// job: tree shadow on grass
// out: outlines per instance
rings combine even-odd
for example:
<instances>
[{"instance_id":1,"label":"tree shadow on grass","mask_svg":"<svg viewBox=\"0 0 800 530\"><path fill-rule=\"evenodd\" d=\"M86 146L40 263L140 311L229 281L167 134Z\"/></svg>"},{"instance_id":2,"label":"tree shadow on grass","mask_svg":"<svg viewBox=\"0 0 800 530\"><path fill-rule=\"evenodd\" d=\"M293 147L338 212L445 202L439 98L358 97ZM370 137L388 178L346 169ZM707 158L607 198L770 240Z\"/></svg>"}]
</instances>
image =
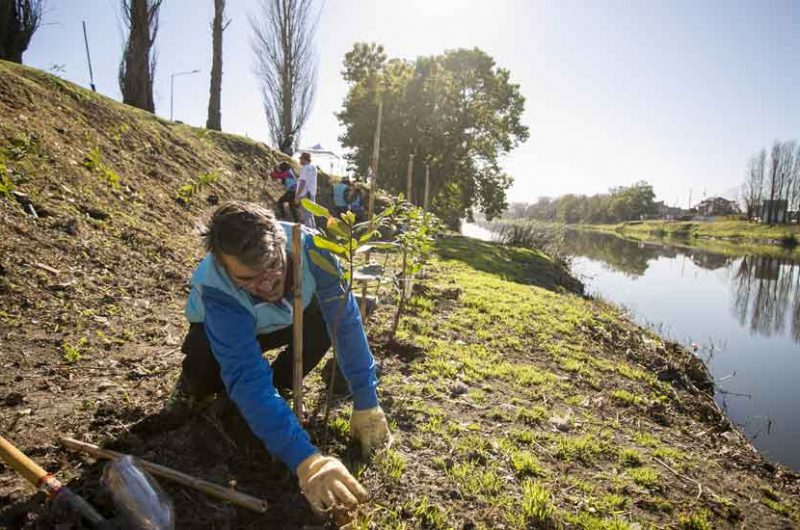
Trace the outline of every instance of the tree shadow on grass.
<instances>
[{"instance_id":1,"label":"tree shadow on grass","mask_svg":"<svg viewBox=\"0 0 800 530\"><path fill-rule=\"evenodd\" d=\"M437 241L436 248L442 259L460 261L475 269L499 276L505 280L528 285L533 285L557 292L566 291L582 295L584 291L583 284L575 278L563 267L555 263L547 256L539 251L505 246L499 243L483 241L462 236L451 236Z\"/></svg>"}]
</instances>

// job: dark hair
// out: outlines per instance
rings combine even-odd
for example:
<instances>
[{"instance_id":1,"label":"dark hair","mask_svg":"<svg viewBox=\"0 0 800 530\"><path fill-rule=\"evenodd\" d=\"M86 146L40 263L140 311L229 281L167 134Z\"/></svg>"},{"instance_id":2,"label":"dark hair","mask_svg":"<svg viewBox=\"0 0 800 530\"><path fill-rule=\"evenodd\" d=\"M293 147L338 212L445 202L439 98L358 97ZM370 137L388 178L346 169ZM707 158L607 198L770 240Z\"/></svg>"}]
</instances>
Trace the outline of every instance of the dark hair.
<instances>
[{"instance_id":1,"label":"dark hair","mask_svg":"<svg viewBox=\"0 0 800 530\"><path fill-rule=\"evenodd\" d=\"M280 259L280 249L286 246L285 232L272 211L258 204L241 201L231 201L223 204L215 210L202 236L206 250L216 257L222 254L234 257L245 266L258 269L269 267L275 259Z\"/></svg>"},{"instance_id":2,"label":"dark hair","mask_svg":"<svg viewBox=\"0 0 800 530\"><path fill-rule=\"evenodd\" d=\"M310 153L306 152L302 152L300 156L300 160L305 160L310 162L311 161L311 157Z\"/></svg>"},{"instance_id":3,"label":"dark hair","mask_svg":"<svg viewBox=\"0 0 800 530\"><path fill-rule=\"evenodd\" d=\"M284 172L290 169L290 167L291 167L289 163L284 161L285 162L281 162L278 167L281 172Z\"/></svg>"}]
</instances>

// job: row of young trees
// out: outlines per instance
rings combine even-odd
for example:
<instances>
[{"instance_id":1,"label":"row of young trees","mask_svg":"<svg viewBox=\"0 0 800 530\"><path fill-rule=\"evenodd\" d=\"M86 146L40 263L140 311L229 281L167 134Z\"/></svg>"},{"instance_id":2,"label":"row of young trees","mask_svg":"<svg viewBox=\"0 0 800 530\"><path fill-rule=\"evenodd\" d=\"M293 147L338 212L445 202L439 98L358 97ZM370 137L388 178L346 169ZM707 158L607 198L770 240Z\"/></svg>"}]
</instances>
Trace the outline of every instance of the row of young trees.
<instances>
[{"instance_id":1,"label":"row of young trees","mask_svg":"<svg viewBox=\"0 0 800 530\"><path fill-rule=\"evenodd\" d=\"M748 218L760 217L769 213L761 211L764 200L775 201L782 200L786 201L786 208L781 210L783 219L774 219L778 222L786 222L785 215L787 211L795 211L800 210L800 145L795 141L775 141L767 154L766 148L752 156L748 164L745 180L742 189L742 195Z\"/></svg>"},{"instance_id":2,"label":"row of young trees","mask_svg":"<svg viewBox=\"0 0 800 530\"><path fill-rule=\"evenodd\" d=\"M291 155L296 148L300 130L309 116L316 82L316 62L314 43L318 13L313 0L260 0L258 16L249 17L253 38L252 46L255 58L255 70L261 90L263 104L272 141L282 152ZM119 67L118 80L124 103L151 112L155 111L153 84L156 67L155 44L159 28L159 15L163 0L121 0L121 17L127 31L126 41ZM0 59L21 63L23 54L41 23L45 0L0 0ZM221 131L221 98L223 51L223 33L230 23L225 14L226 0L214 0L214 17L211 24L212 36L212 60L209 101L206 128Z\"/></svg>"},{"instance_id":3,"label":"row of young trees","mask_svg":"<svg viewBox=\"0 0 800 530\"><path fill-rule=\"evenodd\" d=\"M530 219L546 221L558 221L566 223L615 223L639 219L656 213L655 196L652 186L643 180L631 186L621 186L610 189L608 193L589 196L570 194L555 198L540 197L535 204L519 203L512 204L506 213L507 218Z\"/></svg>"}]
</instances>

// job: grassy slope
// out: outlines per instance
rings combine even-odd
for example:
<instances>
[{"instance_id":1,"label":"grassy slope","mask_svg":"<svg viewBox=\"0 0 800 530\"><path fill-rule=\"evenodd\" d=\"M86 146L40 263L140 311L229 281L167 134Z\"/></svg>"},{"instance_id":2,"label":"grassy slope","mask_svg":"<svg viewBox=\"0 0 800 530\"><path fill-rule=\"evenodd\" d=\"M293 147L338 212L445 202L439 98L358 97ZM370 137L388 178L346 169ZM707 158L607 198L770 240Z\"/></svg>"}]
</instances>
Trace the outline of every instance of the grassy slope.
<instances>
[{"instance_id":1,"label":"grassy slope","mask_svg":"<svg viewBox=\"0 0 800 530\"><path fill-rule=\"evenodd\" d=\"M383 369L381 396L398 434L396 447L359 472L375 498L353 527L394 528L546 527L621 528L641 526L702 528L706 518L719 527L788 528L796 522L797 480L793 475L767 467L724 422L708 396L698 391L684 374L700 372L690 357L620 318L615 310L568 293L579 286L540 254L456 238L444 241L401 326L399 343L386 340L392 307L382 306L370 326L371 343ZM0 423L5 436L96 504L101 467L56 446L57 436L68 434L121 449L270 499L270 515L257 516L168 485L181 528L298 528L313 522L293 482L261 453L250 453L202 418L177 428L167 426L158 415L179 369L185 281L200 252L193 231L210 192L223 199L261 196L264 186L254 185L276 158L268 149L245 139L166 122L33 70L0 62L0 152L19 191L26 193L41 217L33 219L18 202L0 197ZM35 528L42 501L11 471L0 466L0 514L9 527ZM347 399L337 402L328 450L357 465L347 444ZM209 171L218 171L222 178L183 207L172 200L179 186ZM110 186L107 173L81 165L87 152L99 146L104 165L120 175L120 188ZM309 379L312 436L319 438L320 373Z\"/></svg>"},{"instance_id":2,"label":"grassy slope","mask_svg":"<svg viewBox=\"0 0 800 530\"><path fill-rule=\"evenodd\" d=\"M431 277L410 304L414 313L401 326L402 354L386 356L382 389L399 432L397 445L364 475L380 504L356 528L408 528L493 528L503 524L510 528L661 528L760 528L787 528L798 523L796 478L781 484L765 473L757 455L719 413L710 396L698 390L685 373L700 375L694 357L624 320L614 308L579 297L539 275L518 275L509 264L522 258L544 269L553 268L537 253L457 238L443 241ZM379 337L389 321L379 317L374 334ZM454 391L457 381L464 383L463 394ZM495 255L491 263L484 259L488 251ZM377 350L392 352L384 343Z\"/></svg>"}]
</instances>

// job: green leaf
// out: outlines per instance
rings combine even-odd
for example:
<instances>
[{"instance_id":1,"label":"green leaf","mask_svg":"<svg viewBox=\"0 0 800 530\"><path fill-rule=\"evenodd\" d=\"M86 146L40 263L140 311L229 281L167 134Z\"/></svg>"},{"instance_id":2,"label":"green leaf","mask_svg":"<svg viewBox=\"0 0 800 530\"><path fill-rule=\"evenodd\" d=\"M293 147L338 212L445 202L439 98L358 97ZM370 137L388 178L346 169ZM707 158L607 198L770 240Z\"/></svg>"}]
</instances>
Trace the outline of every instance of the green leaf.
<instances>
[{"instance_id":1,"label":"green leaf","mask_svg":"<svg viewBox=\"0 0 800 530\"><path fill-rule=\"evenodd\" d=\"M356 221L356 217L354 213L352 211L348 210L348 211L344 213L341 217L343 222L347 225L349 226L353 226L354 225Z\"/></svg>"},{"instance_id":2,"label":"green leaf","mask_svg":"<svg viewBox=\"0 0 800 530\"><path fill-rule=\"evenodd\" d=\"M364 245L359 247L355 250L355 254L357 255L362 253L371 251L373 249L373 245Z\"/></svg>"},{"instance_id":3,"label":"green leaf","mask_svg":"<svg viewBox=\"0 0 800 530\"><path fill-rule=\"evenodd\" d=\"M326 227L330 232L339 237L345 239L350 239L347 230L343 227L344 223L340 220L334 217L329 217Z\"/></svg>"},{"instance_id":4,"label":"green leaf","mask_svg":"<svg viewBox=\"0 0 800 530\"><path fill-rule=\"evenodd\" d=\"M374 237L380 233L374 229L363 234L358 240L360 244L363 244L369 241Z\"/></svg>"},{"instance_id":5,"label":"green leaf","mask_svg":"<svg viewBox=\"0 0 800 530\"><path fill-rule=\"evenodd\" d=\"M305 198L301 200L301 204L306 210L310 212L314 215L329 218L331 217L331 213L324 207L308 199Z\"/></svg>"},{"instance_id":6,"label":"green leaf","mask_svg":"<svg viewBox=\"0 0 800 530\"><path fill-rule=\"evenodd\" d=\"M320 248L328 250L338 255L345 255L347 251L346 248L338 244L323 237L318 235L314 235L313 238L315 245Z\"/></svg>"},{"instance_id":7,"label":"green leaf","mask_svg":"<svg viewBox=\"0 0 800 530\"><path fill-rule=\"evenodd\" d=\"M312 262L329 274L338 276L339 272L335 266L331 262L318 252L310 248L309 252L309 256Z\"/></svg>"},{"instance_id":8,"label":"green leaf","mask_svg":"<svg viewBox=\"0 0 800 530\"><path fill-rule=\"evenodd\" d=\"M397 243L391 242L378 241L371 243L372 249L383 250L392 250L397 248Z\"/></svg>"}]
</instances>

